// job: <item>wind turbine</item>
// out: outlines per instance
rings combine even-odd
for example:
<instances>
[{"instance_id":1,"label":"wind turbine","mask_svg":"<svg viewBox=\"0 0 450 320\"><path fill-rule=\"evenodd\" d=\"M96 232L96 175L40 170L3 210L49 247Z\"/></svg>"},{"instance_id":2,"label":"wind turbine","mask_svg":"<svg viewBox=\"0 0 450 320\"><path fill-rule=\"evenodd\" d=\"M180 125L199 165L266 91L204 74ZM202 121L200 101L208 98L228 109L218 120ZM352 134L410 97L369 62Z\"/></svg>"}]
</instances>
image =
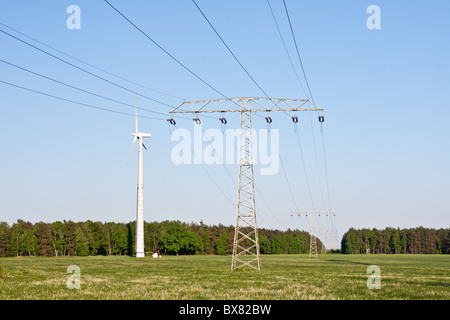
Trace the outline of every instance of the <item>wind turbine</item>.
<instances>
[{"instance_id":1,"label":"wind turbine","mask_svg":"<svg viewBox=\"0 0 450 320\"><path fill-rule=\"evenodd\" d=\"M140 258L145 256L144 251L144 227L143 204L143 148L147 149L143 143L143 138L150 138L152 133L143 133L138 131L137 106L137 100L136 102L135 125L135 133L132 134L134 137L132 145L128 159L129 160L132 151L137 138L139 141L138 173L137 196L136 221L136 233L135 237L136 253L136 257Z\"/></svg>"}]
</instances>

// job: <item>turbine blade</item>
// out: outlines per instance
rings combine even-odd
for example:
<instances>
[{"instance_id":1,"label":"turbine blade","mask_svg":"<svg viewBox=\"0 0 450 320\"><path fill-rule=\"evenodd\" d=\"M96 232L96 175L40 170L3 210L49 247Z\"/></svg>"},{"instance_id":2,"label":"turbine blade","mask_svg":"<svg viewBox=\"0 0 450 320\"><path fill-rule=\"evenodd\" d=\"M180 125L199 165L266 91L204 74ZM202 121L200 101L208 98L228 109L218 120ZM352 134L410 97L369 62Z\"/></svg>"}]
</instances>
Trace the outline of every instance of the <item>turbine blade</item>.
<instances>
[{"instance_id":1,"label":"turbine blade","mask_svg":"<svg viewBox=\"0 0 450 320\"><path fill-rule=\"evenodd\" d=\"M147 149L144 143L142 143L143 146L146 151Z\"/></svg>"},{"instance_id":2,"label":"turbine blade","mask_svg":"<svg viewBox=\"0 0 450 320\"><path fill-rule=\"evenodd\" d=\"M137 137L135 136L133 141L131 149L128 157L127 162L127 164L131 155L131 153L134 147L134 145L136 141Z\"/></svg>"}]
</instances>

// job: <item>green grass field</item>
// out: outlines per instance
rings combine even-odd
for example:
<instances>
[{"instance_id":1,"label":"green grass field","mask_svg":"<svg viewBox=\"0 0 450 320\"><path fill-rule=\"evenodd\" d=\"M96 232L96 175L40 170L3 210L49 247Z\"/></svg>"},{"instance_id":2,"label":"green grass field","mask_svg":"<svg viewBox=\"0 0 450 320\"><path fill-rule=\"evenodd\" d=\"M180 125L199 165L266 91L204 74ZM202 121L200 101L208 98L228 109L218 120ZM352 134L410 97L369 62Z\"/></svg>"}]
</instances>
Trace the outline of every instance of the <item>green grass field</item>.
<instances>
[{"instance_id":1,"label":"green grass field","mask_svg":"<svg viewBox=\"0 0 450 320\"><path fill-rule=\"evenodd\" d=\"M19 257L0 259L0 299L19 299L23 300L40 299L157 299L178 300L183 299L198 300L203 299L292 300L327 299L428 299L450 300L450 255L352 255L330 254L321 256L317 259L310 258L306 255L273 255L261 256L262 268L260 272L246 268L230 272L231 257L219 256L164 256L158 260L148 257L141 259L125 256L58 257L48 258ZM381 289L368 290L366 282L369 276L366 272L369 265L379 265L381 273ZM65 273L69 265L77 265L80 269L80 289L68 289L66 283L71 274Z\"/></svg>"}]
</instances>

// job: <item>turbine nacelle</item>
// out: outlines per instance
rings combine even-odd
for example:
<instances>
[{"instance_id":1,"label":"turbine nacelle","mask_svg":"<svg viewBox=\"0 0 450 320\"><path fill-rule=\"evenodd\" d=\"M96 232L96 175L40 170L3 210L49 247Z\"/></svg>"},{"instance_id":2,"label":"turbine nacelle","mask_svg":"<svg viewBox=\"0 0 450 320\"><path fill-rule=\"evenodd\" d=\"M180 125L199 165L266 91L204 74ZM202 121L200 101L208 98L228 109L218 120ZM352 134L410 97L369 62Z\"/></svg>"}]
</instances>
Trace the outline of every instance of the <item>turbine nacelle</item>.
<instances>
[{"instance_id":1,"label":"turbine nacelle","mask_svg":"<svg viewBox=\"0 0 450 320\"><path fill-rule=\"evenodd\" d=\"M136 141L136 139L139 139L141 143L145 150L147 150L146 146L143 143L142 138L149 138L151 137L151 133L146 133L138 132L138 125L137 106L137 102L136 104L135 123L135 133L130 134L134 137L132 145L128 158L127 163L130 157Z\"/></svg>"},{"instance_id":2,"label":"turbine nacelle","mask_svg":"<svg viewBox=\"0 0 450 320\"><path fill-rule=\"evenodd\" d=\"M151 137L151 133L141 133L135 132L137 133L133 133L130 135L134 136L139 139L140 138L149 138Z\"/></svg>"},{"instance_id":3,"label":"turbine nacelle","mask_svg":"<svg viewBox=\"0 0 450 320\"><path fill-rule=\"evenodd\" d=\"M145 145L144 145L142 140L140 139L143 138L149 138L151 137L151 133L141 133L137 132L130 135L134 136L133 142L130 151L127 161L127 163L130 157L136 141L136 139L139 139L143 146L146 151L147 149Z\"/></svg>"}]
</instances>

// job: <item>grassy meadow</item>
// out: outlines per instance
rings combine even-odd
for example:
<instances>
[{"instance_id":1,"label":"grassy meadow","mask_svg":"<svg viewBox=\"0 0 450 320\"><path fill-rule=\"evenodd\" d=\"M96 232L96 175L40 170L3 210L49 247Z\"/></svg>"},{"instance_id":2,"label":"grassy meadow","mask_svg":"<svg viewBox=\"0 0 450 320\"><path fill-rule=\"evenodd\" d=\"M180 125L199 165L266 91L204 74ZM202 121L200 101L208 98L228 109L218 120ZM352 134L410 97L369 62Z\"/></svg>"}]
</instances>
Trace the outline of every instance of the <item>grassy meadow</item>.
<instances>
[{"instance_id":1,"label":"grassy meadow","mask_svg":"<svg viewBox=\"0 0 450 320\"><path fill-rule=\"evenodd\" d=\"M105 300L110 299L193 300L210 299L228 300L232 299L263 300L283 299L287 300L334 299L354 300L377 299L385 300L390 299L450 300L450 255L359 255L325 254L316 259L303 255L263 255L261 259L262 268L260 272L246 268L230 272L231 256L166 256L156 259L149 257L139 259L123 256L53 257L49 258L37 257L0 258L0 300L67 299L71 300L82 299ZM378 265L381 272L381 289L368 290L366 283L369 276L366 272L369 265ZM80 289L68 289L66 283L71 274L65 273L71 264L80 267Z\"/></svg>"}]
</instances>

